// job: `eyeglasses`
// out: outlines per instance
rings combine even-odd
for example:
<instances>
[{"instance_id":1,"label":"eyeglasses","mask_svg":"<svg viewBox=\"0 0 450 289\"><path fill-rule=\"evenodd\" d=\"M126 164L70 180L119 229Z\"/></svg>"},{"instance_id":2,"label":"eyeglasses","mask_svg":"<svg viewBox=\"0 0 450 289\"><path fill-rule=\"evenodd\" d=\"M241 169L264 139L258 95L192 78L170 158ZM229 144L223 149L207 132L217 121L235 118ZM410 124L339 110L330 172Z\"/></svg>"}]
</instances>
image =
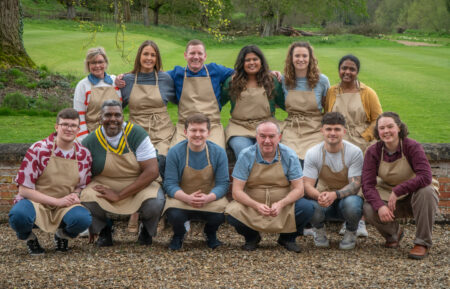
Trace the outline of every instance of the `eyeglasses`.
<instances>
[{"instance_id":1,"label":"eyeglasses","mask_svg":"<svg viewBox=\"0 0 450 289\"><path fill-rule=\"evenodd\" d=\"M59 125L64 129L66 129L71 128L69 129L74 130L78 128L80 126L75 124L61 123L61 124L57 124Z\"/></svg>"},{"instance_id":2,"label":"eyeglasses","mask_svg":"<svg viewBox=\"0 0 450 289\"><path fill-rule=\"evenodd\" d=\"M94 66L98 64L98 65L102 65L105 64L105 61L91 61L93 62L89 62L89 64Z\"/></svg>"}]
</instances>

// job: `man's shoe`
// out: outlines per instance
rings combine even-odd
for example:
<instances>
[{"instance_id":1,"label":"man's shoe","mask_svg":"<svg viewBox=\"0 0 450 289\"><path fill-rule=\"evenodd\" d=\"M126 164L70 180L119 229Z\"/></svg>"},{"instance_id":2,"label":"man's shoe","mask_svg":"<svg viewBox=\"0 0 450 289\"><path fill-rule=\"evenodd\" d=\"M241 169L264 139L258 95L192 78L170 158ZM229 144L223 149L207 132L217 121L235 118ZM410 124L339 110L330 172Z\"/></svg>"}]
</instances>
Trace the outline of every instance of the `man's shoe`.
<instances>
[{"instance_id":1,"label":"man's shoe","mask_svg":"<svg viewBox=\"0 0 450 289\"><path fill-rule=\"evenodd\" d=\"M303 236L314 236L315 234L314 229L312 228L304 228L303 231Z\"/></svg>"},{"instance_id":2,"label":"man's shoe","mask_svg":"<svg viewBox=\"0 0 450 289\"><path fill-rule=\"evenodd\" d=\"M384 246L387 248L391 248L394 249L399 247L400 242L404 235L403 229L400 227L397 233L397 240L395 241L389 242L387 240Z\"/></svg>"},{"instance_id":3,"label":"man's shoe","mask_svg":"<svg viewBox=\"0 0 450 289\"><path fill-rule=\"evenodd\" d=\"M68 250L68 239L62 238L55 234L54 237L54 241L56 248L55 250L58 252L67 252Z\"/></svg>"},{"instance_id":4,"label":"man's shoe","mask_svg":"<svg viewBox=\"0 0 450 289\"><path fill-rule=\"evenodd\" d=\"M365 221L364 220L360 220L358 224L358 227L356 232L356 236L359 237L368 237L368 233L366 227Z\"/></svg>"},{"instance_id":5,"label":"man's shoe","mask_svg":"<svg viewBox=\"0 0 450 289\"><path fill-rule=\"evenodd\" d=\"M349 250L354 249L356 245L357 233L356 231L352 232L348 230L346 230L343 238L339 245L339 249L344 250Z\"/></svg>"},{"instance_id":6,"label":"man's shoe","mask_svg":"<svg viewBox=\"0 0 450 289\"><path fill-rule=\"evenodd\" d=\"M102 247L113 246L112 235L111 227L107 225L101 230L98 240L96 242L96 246L98 247Z\"/></svg>"},{"instance_id":7,"label":"man's shoe","mask_svg":"<svg viewBox=\"0 0 450 289\"><path fill-rule=\"evenodd\" d=\"M40 245L36 236L34 239L27 240L26 244L27 244L28 251L30 255L39 255L44 254L45 251L44 250Z\"/></svg>"},{"instance_id":8,"label":"man's shoe","mask_svg":"<svg viewBox=\"0 0 450 289\"><path fill-rule=\"evenodd\" d=\"M255 239L250 241L246 241L244 245L242 247L243 250L249 251L253 251L257 249L259 242L260 244L261 238L260 236L259 233Z\"/></svg>"},{"instance_id":9,"label":"man's shoe","mask_svg":"<svg viewBox=\"0 0 450 289\"><path fill-rule=\"evenodd\" d=\"M216 233L211 233L213 234L205 234L206 236L206 242L208 247L212 249L214 249L222 245L223 245L223 243L217 239Z\"/></svg>"},{"instance_id":10,"label":"man's shoe","mask_svg":"<svg viewBox=\"0 0 450 289\"><path fill-rule=\"evenodd\" d=\"M141 223L139 227L139 232L138 241L140 245L151 245L152 243L152 236L150 236L145 226Z\"/></svg>"},{"instance_id":11,"label":"man's shoe","mask_svg":"<svg viewBox=\"0 0 450 289\"><path fill-rule=\"evenodd\" d=\"M329 242L326 235L325 227L323 227L319 229L316 228L315 230L314 241L316 247L323 248L328 248L329 246Z\"/></svg>"},{"instance_id":12,"label":"man's shoe","mask_svg":"<svg viewBox=\"0 0 450 289\"><path fill-rule=\"evenodd\" d=\"M293 241L289 241L285 240L280 237L277 242L278 244L282 246L289 251L295 252L296 253L300 253L301 251L301 247L296 244L295 239Z\"/></svg>"},{"instance_id":13,"label":"man's shoe","mask_svg":"<svg viewBox=\"0 0 450 289\"><path fill-rule=\"evenodd\" d=\"M184 235L182 236L174 235L169 245L169 249L175 251L180 250L182 247L183 243Z\"/></svg>"},{"instance_id":14,"label":"man's shoe","mask_svg":"<svg viewBox=\"0 0 450 289\"><path fill-rule=\"evenodd\" d=\"M89 236L89 229L84 230L86 231L81 232L78 236L82 238L88 238Z\"/></svg>"},{"instance_id":15,"label":"man's shoe","mask_svg":"<svg viewBox=\"0 0 450 289\"><path fill-rule=\"evenodd\" d=\"M420 260L424 258L428 255L428 248L422 245L415 244L413 248L411 250L408 255L409 258L413 259Z\"/></svg>"},{"instance_id":16,"label":"man's shoe","mask_svg":"<svg viewBox=\"0 0 450 289\"><path fill-rule=\"evenodd\" d=\"M342 236L345 234L346 228L346 223L345 221L342 225L342 226L339 232L339 235L343 235Z\"/></svg>"}]
</instances>

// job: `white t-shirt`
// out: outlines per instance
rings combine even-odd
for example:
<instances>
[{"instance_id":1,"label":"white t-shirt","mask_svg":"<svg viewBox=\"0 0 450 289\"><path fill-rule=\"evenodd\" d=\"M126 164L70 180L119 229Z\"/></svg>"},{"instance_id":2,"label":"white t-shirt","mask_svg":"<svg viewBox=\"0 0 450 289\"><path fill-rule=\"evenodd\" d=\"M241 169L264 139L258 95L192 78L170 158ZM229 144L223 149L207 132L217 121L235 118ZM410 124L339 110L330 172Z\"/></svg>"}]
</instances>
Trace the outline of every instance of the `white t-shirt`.
<instances>
[{"instance_id":1,"label":"white t-shirt","mask_svg":"<svg viewBox=\"0 0 450 289\"><path fill-rule=\"evenodd\" d=\"M363 154L360 148L343 139L344 161L345 164L348 168L348 178L357 176L361 176L363 164ZM324 142L322 142L309 149L306 153L304 163L304 168L303 172L305 177L314 179L318 179L322 165ZM325 162L332 172L338 172L343 169L342 158L342 151L335 153L330 153L325 150Z\"/></svg>"}]
</instances>

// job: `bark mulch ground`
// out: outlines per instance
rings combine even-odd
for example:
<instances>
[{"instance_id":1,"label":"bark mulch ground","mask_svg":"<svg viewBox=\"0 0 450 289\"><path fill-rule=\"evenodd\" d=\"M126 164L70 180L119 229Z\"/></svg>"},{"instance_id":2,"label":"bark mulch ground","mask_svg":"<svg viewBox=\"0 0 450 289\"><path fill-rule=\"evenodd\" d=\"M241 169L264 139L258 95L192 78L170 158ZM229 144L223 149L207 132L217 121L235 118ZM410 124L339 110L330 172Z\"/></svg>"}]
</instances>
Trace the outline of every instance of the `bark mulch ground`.
<instances>
[{"instance_id":1,"label":"bark mulch ground","mask_svg":"<svg viewBox=\"0 0 450 289\"><path fill-rule=\"evenodd\" d=\"M166 249L171 236L171 229L161 229L152 246L146 247L136 244L137 236L125 231L126 222L116 222L115 246L107 248L97 248L91 244L87 244L87 239L78 238L68 242L71 250L64 254L54 252L53 235L34 230L47 253L40 256L29 256L24 241L18 241L12 229L6 224L0 224L0 288L311 288L450 288L449 275L450 260L449 251L449 224L435 224L433 233L434 245L429 256L421 261L407 259L407 255L412 246L416 226L410 224L404 225L405 233L400 249L384 249L382 237L372 227L368 225L369 238L359 238L355 250L346 252L338 249L338 245L341 238L337 233L341 224L329 224L328 229L331 249L315 249L312 237L299 237L297 241L304 251L300 254L290 253L276 244L277 236L273 234L264 234L259 248L253 252L243 252L240 247L244 240L228 225L221 226L218 237L226 244L213 251L206 247L200 224L193 224L193 228L186 239L182 251L172 252Z\"/></svg>"}]
</instances>

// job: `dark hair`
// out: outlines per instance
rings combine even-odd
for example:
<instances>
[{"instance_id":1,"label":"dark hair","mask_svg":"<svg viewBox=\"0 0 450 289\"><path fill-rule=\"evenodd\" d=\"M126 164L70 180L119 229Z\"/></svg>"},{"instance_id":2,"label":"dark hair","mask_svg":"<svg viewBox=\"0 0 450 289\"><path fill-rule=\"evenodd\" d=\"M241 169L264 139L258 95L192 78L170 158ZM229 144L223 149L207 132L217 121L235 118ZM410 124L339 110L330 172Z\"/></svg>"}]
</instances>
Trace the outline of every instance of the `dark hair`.
<instances>
[{"instance_id":1,"label":"dark hair","mask_svg":"<svg viewBox=\"0 0 450 289\"><path fill-rule=\"evenodd\" d=\"M201 40L196 39L192 39L194 40L190 40L187 44L186 47L185 52L187 52L189 47L191 46L202 45L206 53L206 48L204 44Z\"/></svg>"},{"instance_id":2,"label":"dark hair","mask_svg":"<svg viewBox=\"0 0 450 289\"><path fill-rule=\"evenodd\" d=\"M359 59L355 56L351 54L349 54L342 57L339 62L338 69L339 70L341 66L344 61L349 60L355 63L357 67L357 73L359 73L360 69L360 63Z\"/></svg>"},{"instance_id":3,"label":"dark hair","mask_svg":"<svg viewBox=\"0 0 450 289\"><path fill-rule=\"evenodd\" d=\"M289 47L285 62L284 72L285 84L288 89L296 87L296 80L295 69L293 63L293 53L296 47L302 47L307 49L309 53L309 62L306 76L308 84L311 89L315 87L319 81L320 73L318 66L318 62L314 55L313 49L311 45L307 42L294 42Z\"/></svg>"},{"instance_id":4,"label":"dark hair","mask_svg":"<svg viewBox=\"0 0 450 289\"><path fill-rule=\"evenodd\" d=\"M277 133L280 134L281 134L281 129L278 123L274 121L269 119L270 120L265 120L260 122L257 126L256 129L256 133L258 133L258 129L261 125L265 124L270 123L275 125L277 129Z\"/></svg>"},{"instance_id":5,"label":"dark hair","mask_svg":"<svg viewBox=\"0 0 450 289\"><path fill-rule=\"evenodd\" d=\"M56 120L56 123L59 124L59 120L62 119L70 119L75 120L77 119L79 123L80 121L79 114L75 109L71 108L66 108L58 112Z\"/></svg>"},{"instance_id":6,"label":"dark hair","mask_svg":"<svg viewBox=\"0 0 450 289\"><path fill-rule=\"evenodd\" d=\"M263 52L255 45L247 45L241 49L237 57L234 68L235 72L232 79L230 83L230 97L234 102L238 96L239 97L242 91L245 90L248 80L248 76L245 71L244 67L245 61L245 57L250 53L254 53L260 60L261 64L261 68L257 74L256 73L257 85L260 87L264 87L268 99L273 99L272 91L274 87L273 79L270 73L267 61L264 56Z\"/></svg>"},{"instance_id":7,"label":"dark hair","mask_svg":"<svg viewBox=\"0 0 450 289\"><path fill-rule=\"evenodd\" d=\"M187 130L189 125L189 124L194 123L200 124L205 123L207 124L207 128L209 132L210 131L211 123L210 124L210 119L205 115L201 113L194 113L186 118L185 123L185 130Z\"/></svg>"},{"instance_id":8,"label":"dark hair","mask_svg":"<svg viewBox=\"0 0 450 289\"><path fill-rule=\"evenodd\" d=\"M324 115L321 122L322 126L327 125L334 125L338 124L344 126L345 128L346 122L345 117L339 112L328 112L324 114Z\"/></svg>"},{"instance_id":9,"label":"dark hair","mask_svg":"<svg viewBox=\"0 0 450 289\"><path fill-rule=\"evenodd\" d=\"M140 61L142 52L145 47L150 46L155 50L156 54L156 61L154 69L155 69L155 73L159 72L162 68L162 62L160 53L159 49L157 45L154 41L150 40L147 40L142 43L138 49L137 54L136 56L133 70L130 72L137 75L140 72L141 68L141 63Z\"/></svg>"},{"instance_id":10,"label":"dark hair","mask_svg":"<svg viewBox=\"0 0 450 289\"><path fill-rule=\"evenodd\" d=\"M387 111L389 112L384 112L378 116L376 120L376 124L374 128L374 136L377 140L381 140L378 131L378 124L379 120L383 117L388 117L392 118L400 130L399 133L399 139L403 139L408 136L409 132L406 124L402 122L398 114L394 112L391 112Z\"/></svg>"}]
</instances>

